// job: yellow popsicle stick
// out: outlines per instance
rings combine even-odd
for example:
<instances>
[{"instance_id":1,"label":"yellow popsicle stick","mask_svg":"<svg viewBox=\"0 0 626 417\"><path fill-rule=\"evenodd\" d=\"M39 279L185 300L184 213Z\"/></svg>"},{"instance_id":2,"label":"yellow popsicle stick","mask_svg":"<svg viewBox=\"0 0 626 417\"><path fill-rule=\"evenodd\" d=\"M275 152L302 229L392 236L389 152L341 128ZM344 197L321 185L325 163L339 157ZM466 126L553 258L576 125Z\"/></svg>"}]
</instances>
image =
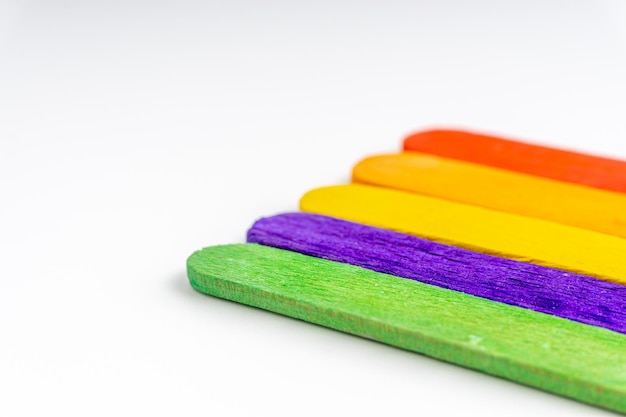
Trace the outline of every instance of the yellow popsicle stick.
<instances>
[{"instance_id":1,"label":"yellow popsicle stick","mask_svg":"<svg viewBox=\"0 0 626 417\"><path fill-rule=\"evenodd\" d=\"M562 182L466 162L419 153L407 152L408 153L374 156L361 161L353 168L353 181L409 191L506 212L538 218L618 236L626 238L626 194L607 191L575 184Z\"/></svg>"},{"instance_id":2,"label":"yellow popsicle stick","mask_svg":"<svg viewBox=\"0 0 626 417\"><path fill-rule=\"evenodd\" d=\"M319 188L308 192L300 200L300 210L331 216L406 233L484 253L561 269L615 282L626 284L626 239L534 218L511 214L407 192L366 185L351 184Z\"/></svg>"}]
</instances>

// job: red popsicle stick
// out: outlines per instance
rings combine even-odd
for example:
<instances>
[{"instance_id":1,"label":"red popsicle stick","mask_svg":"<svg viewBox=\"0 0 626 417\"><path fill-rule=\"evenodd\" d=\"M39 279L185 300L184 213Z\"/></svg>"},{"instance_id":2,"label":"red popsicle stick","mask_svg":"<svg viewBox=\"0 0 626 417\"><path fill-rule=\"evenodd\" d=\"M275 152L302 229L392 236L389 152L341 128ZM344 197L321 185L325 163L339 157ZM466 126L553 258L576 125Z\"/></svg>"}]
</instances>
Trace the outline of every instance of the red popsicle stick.
<instances>
[{"instance_id":1,"label":"red popsicle stick","mask_svg":"<svg viewBox=\"0 0 626 417\"><path fill-rule=\"evenodd\" d=\"M542 146L459 130L429 130L416 133L406 137L403 144L405 151L416 151L490 166L561 181L575 183L607 190L626 193L626 161L612 159L555 148Z\"/></svg>"}]
</instances>

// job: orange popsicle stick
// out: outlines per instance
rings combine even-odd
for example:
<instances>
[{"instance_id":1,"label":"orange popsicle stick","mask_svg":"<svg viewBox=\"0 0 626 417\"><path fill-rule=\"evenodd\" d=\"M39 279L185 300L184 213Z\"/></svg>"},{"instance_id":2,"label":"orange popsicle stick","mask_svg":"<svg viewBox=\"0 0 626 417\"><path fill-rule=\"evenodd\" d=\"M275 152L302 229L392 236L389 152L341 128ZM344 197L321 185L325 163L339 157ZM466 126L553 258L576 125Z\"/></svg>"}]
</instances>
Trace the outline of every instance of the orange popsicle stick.
<instances>
[{"instance_id":1,"label":"orange popsicle stick","mask_svg":"<svg viewBox=\"0 0 626 417\"><path fill-rule=\"evenodd\" d=\"M571 183L575 183L607 190L626 193L626 161L612 159L555 148L547 147L459 130L429 130L409 135L404 141L404 150L421 152L475 163Z\"/></svg>"}]
</instances>

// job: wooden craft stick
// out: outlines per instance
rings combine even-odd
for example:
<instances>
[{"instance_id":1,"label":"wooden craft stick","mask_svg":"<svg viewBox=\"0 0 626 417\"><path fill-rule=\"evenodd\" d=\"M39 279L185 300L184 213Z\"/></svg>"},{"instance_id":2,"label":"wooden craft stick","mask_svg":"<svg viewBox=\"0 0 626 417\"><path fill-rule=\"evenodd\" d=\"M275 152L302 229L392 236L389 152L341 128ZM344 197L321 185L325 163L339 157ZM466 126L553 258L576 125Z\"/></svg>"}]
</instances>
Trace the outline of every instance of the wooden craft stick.
<instances>
[{"instance_id":1,"label":"wooden craft stick","mask_svg":"<svg viewBox=\"0 0 626 417\"><path fill-rule=\"evenodd\" d=\"M430 130L409 135L403 142L404 150L421 152L495 167L567 182L575 183L617 192L626 192L626 161L613 159L560 149L516 141L459 130Z\"/></svg>"},{"instance_id":2,"label":"wooden craft stick","mask_svg":"<svg viewBox=\"0 0 626 417\"><path fill-rule=\"evenodd\" d=\"M374 156L362 160L353 168L353 181L409 191L487 208L557 222L626 238L626 194L608 191L576 184L568 183L467 162L420 153L406 152L407 153Z\"/></svg>"},{"instance_id":3,"label":"wooden craft stick","mask_svg":"<svg viewBox=\"0 0 626 417\"><path fill-rule=\"evenodd\" d=\"M188 277L192 286L200 292L246 304L402 348L619 412L626 412L626 336L611 331L417 282L388 275L353 266L259 245L240 244L206 248L191 255L187 262Z\"/></svg>"},{"instance_id":4,"label":"wooden craft stick","mask_svg":"<svg viewBox=\"0 0 626 417\"><path fill-rule=\"evenodd\" d=\"M259 220L249 229L247 236L248 242L289 250L321 258L349 264L393 275L548 314L604 328L626 334L626 286L564 271L479 253L380 228L373 227L325 216L303 213L286 213Z\"/></svg>"},{"instance_id":5,"label":"wooden craft stick","mask_svg":"<svg viewBox=\"0 0 626 417\"><path fill-rule=\"evenodd\" d=\"M417 194L366 185L352 184L319 188L308 192L300 199L300 207L304 211L331 216L406 233L479 252L573 272L619 283L626 284L626 239L537 219L505 213Z\"/></svg>"}]
</instances>

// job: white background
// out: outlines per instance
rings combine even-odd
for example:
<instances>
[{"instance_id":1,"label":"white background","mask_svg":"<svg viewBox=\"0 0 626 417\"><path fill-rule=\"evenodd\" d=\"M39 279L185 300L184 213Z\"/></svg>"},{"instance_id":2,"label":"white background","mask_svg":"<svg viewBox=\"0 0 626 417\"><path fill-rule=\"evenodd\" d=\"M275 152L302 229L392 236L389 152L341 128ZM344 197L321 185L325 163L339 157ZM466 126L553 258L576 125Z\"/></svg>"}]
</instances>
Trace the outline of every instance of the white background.
<instances>
[{"instance_id":1,"label":"white background","mask_svg":"<svg viewBox=\"0 0 626 417\"><path fill-rule=\"evenodd\" d=\"M259 217L297 209L299 196L314 187L349 181L350 167L365 155L399 150L404 135L437 125L467 128L626 159L626 8L617 1L250 1L4 1L0 7L0 416L53 415L76 416L149 415L219 416L240 415L371 415L591 416L609 413L576 402L380 344L193 292L185 275L185 257L204 246L244 241L245 231Z\"/></svg>"}]
</instances>

